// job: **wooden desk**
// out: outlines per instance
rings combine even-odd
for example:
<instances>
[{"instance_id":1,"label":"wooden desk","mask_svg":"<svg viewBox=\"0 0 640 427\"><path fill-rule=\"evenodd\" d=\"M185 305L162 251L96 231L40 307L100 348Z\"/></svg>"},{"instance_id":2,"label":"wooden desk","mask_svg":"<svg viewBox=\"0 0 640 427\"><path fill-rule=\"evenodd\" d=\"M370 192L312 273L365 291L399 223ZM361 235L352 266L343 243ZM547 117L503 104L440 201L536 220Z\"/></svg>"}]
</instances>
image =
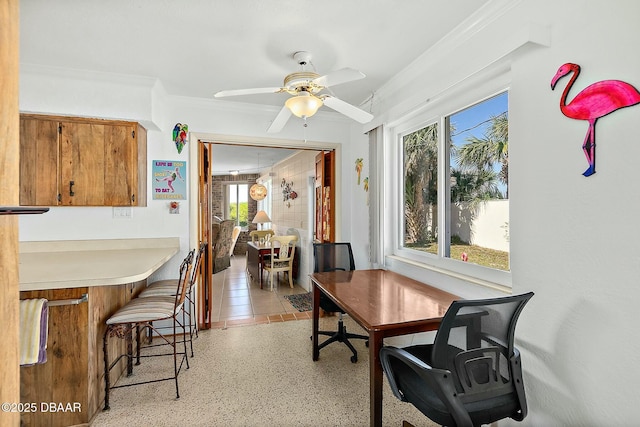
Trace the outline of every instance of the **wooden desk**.
<instances>
[{"instance_id":1,"label":"wooden desk","mask_svg":"<svg viewBox=\"0 0 640 427\"><path fill-rule=\"evenodd\" d=\"M254 280L259 280L261 290L263 287L262 266L264 257L271 254L271 246L266 244L261 244L257 242L247 242L247 272L251 275ZM293 280L297 278L299 263L299 256L300 248L296 247L293 264ZM276 253L278 249L276 248Z\"/></svg>"},{"instance_id":2,"label":"wooden desk","mask_svg":"<svg viewBox=\"0 0 640 427\"><path fill-rule=\"evenodd\" d=\"M313 361L319 360L318 339L319 313L319 302L321 290L369 333L370 387L370 426L382 426L383 371L380 363L379 354L384 338L433 330L437 329L444 314L452 302L461 298L454 295L390 271L380 270L358 270L349 272L339 271L312 274L310 277L313 284Z\"/></svg>"}]
</instances>

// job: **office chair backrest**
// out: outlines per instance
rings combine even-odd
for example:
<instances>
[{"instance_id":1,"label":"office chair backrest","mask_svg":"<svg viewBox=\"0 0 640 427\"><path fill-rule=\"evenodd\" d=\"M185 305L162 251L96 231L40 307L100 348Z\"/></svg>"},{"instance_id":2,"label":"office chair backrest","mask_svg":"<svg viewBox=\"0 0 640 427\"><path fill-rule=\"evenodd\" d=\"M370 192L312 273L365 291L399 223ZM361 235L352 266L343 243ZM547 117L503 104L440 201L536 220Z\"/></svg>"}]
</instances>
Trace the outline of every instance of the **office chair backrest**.
<instances>
[{"instance_id":1,"label":"office chair backrest","mask_svg":"<svg viewBox=\"0 0 640 427\"><path fill-rule=\"evenodd\" d=\"M454 381L460 400L467 403L512 393L516 393L520 401L522 419L527 414L519 352L514 346L514 337L517 320L522 310L534 293L498 298L478 300L461 300L453 303L444 316L435 338L431 357L432 367L450 370L454 377Z\"/></svg>"},{"instance_id":2,"label":"office chair backrest","mask_svg":"<svg viewBox=\"0 0 640 427\"><path fill-rule=\"evenodd\" d=\"M350 243L314 243L314 272L324 272L340 270L345 271L350 271L355 270L355 264L352 249Z\"/></svg>"}]
</instances>

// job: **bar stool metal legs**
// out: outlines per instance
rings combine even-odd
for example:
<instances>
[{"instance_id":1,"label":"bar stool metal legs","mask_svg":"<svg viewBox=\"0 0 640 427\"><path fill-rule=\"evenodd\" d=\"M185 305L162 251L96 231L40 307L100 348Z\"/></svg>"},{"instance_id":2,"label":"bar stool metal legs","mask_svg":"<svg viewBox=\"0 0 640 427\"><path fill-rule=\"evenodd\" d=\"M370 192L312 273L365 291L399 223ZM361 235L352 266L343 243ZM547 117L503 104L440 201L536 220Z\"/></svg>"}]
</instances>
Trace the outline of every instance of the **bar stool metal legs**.
<instances>
[{"instance_id":1,"label":"bar stool metal legs","mask_svg":"<svg viewBox=\"0 0 640 427\"><path fill-rule=\"evenodd\" d=\"M135 298L118 310L108 319L103 342L105 385L105 403L104 410L108 410L110 406L109 394L111 389L168 380L175 380L176 398L179 398L179 392L178 375L185 361L188 370L189 366L187 354L186 337L187 331L185 323L184 306L190 272L195 251L191 251L180 265L180 273L173 296L157 296L145 298ZM122 358L127 357L127 376L131 376L133 372L133 334L135 330L136 336L136 364L140 363L140 357L173 356L174 371L173 376L113 386L111 384L110 372ZM140 337L140 331L147 328L154 332L171 347L172 353L154 354L141 356ZM126 352L120 355L113 361L109 363L109 339L115 337L126 340ZM172 321L171 336L163 335L153 322ZM181 340L183 347L183 351L179 352L177 347ZM180 332L183 338L178 341Z\"/></svg>"}]
</instances>

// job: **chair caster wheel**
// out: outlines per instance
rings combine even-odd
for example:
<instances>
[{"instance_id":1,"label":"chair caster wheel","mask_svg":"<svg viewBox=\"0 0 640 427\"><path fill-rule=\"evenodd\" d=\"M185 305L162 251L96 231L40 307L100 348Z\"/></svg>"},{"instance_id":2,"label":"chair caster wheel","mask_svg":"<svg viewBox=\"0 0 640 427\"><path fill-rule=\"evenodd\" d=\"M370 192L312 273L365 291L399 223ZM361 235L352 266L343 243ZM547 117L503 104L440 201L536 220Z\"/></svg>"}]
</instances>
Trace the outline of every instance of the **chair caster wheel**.
<instances>
[{"instance_id":1,"label":"chair caster wheel","mask_svg":"<svg viewBox=\"0 0 640 427\"><path fill-rule=\"evenodd\" d=\"M357 361L357 355L356 357L355 355L350 358L350 359L352 363L356 363Z\"/></svg>"}]
</instances>

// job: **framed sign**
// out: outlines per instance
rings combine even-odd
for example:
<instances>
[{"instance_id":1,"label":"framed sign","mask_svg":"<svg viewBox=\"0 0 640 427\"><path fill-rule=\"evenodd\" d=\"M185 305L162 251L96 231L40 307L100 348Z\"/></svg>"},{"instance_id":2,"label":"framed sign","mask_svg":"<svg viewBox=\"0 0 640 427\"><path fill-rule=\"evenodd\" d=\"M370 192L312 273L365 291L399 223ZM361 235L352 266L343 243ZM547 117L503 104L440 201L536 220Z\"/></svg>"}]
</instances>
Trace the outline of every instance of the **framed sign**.
<instances>
[{"instance_id":1,"label":"framed sign","mask_svg":"<svg viewBox=\"0 0 640 427\"><path fill-rule=\"evenodd\" d=\"M186 200L186 183L185 179L186 173L186 161L154 160L152 164L153 188L153 199L176 200Z\"/></svg>"}]
</instances>

